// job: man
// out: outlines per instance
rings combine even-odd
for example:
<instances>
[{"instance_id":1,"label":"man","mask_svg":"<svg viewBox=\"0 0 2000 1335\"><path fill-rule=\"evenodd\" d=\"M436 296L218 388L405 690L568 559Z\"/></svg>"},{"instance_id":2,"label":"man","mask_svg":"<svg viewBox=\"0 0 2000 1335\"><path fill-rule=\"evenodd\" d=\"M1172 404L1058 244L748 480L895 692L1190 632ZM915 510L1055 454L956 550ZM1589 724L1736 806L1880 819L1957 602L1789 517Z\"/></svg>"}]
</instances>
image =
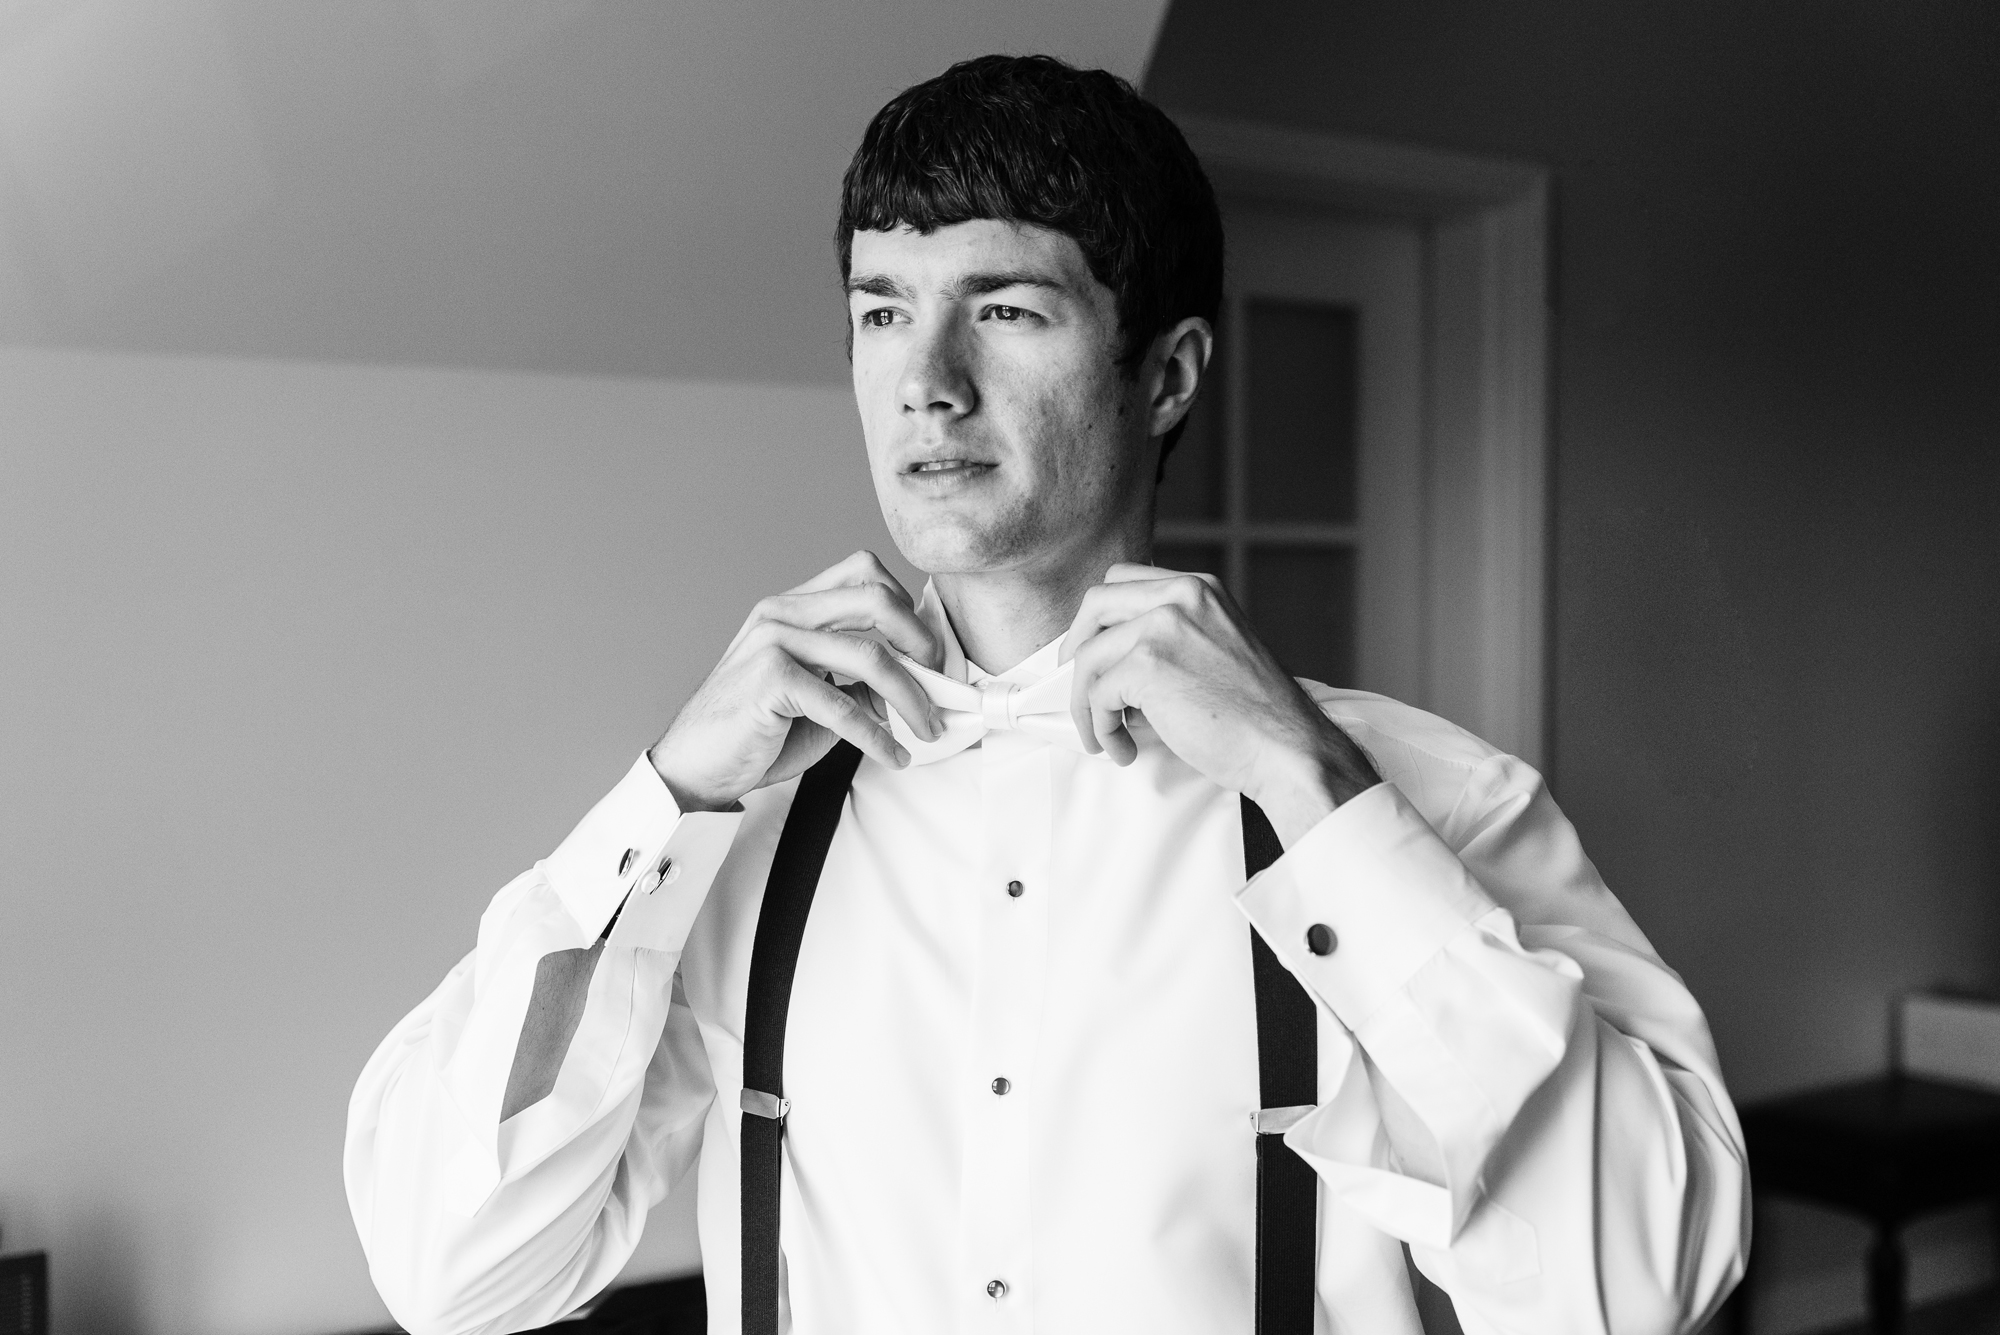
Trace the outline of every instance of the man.
<instances>
[{"instance_id":1,"label":"man","mask_svg":"<svg viewBox=\"0 0 2000 1335\"><path fill-rule=\"evenodd\" d=\"M854 384L874 483L894 541L932 581L915 599L867 552L761 603L663 736L553 854L494 898L472 954L383 1042L350 1105L347 1190L377 1284L416 1333L520 1330L574 1311L618 1274L652 1206L698 1165L701 1237L713 1330L1357 1331L1412 1335L1455 1314L1467 1333L1696 1330L1736 1279L1746 1243L1741 1139L1699 1008L1607 891L1532 769L1440 720L1387 699L1289 679L1213 581L1148 565L1155 478L1212 357L1222 238L1212 191L1173 125L1118 79L1040 58L991 57L960 65L890 102L871 125L844 182L839 236ZM1303 1071L1304 1094L1269 1096Z\"/></svg>"}]
</instances>

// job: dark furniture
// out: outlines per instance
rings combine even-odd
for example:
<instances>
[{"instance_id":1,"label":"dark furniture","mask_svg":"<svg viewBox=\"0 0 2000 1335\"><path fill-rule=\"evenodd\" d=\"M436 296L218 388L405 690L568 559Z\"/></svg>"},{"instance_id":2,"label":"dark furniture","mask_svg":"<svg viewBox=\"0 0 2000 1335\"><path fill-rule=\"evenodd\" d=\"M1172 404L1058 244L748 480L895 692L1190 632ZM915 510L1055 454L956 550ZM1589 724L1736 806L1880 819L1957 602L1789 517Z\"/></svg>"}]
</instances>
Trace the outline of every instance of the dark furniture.
<instances>
[{"instance_id":1,"label":"dark furniture","mask_svg":"<svg viewBox=\"0 0 2000 1335\"><path fill-rule=\"evenodd\" d=\"M612 1287L592 1306L589 1317L574 1318L528 1332L523 1335L702 1335L706 1329L706 1303L704 1282L699 1274L681 1278L640 1282ZM364 1335L405 1335L400 1326ZM0 1325L0 1335L12 1335L11 1330Z\"/></svg>"},{"instance_id":2,"label":"dark furniture","mask_svg":"<svg viewBox=\"0 0 2000 1335\"><path fill-rule=\"evenodd\" d=\"M702 1277L696 1276L627 1285L612 1289L595 1307L579 1335L703 1335L706 1329L706 1299Z\"/></svg>"},{"instance_id":3,"label":"dark furniture","mask_svg":"<svg viewBox=\"0 0 2000 1335\"><path fill-rule=\"evenodd\" d=\"M47 1255L44 1251L10 1256L0 1256L0 1335L49 1335L49 1290Z\"/></svg>"},{"instance_id":4,"label":"dark furniture","mask_svg":"<svg viewBox=\"0 0 2000 1335\"><path fill-rule=\"evenodd\" d=\"M1900 1239L1901 1226L1919 1216L1984 1200L2000 1202L2000 1094L1896 1073L1764 1102L1741 1110L1754 1192L1788 1195L1862 1216L1871 1222L1877 1233L1868 1253L1867 1296L1871 1329L1879 1335L1901 1332L1905 1307L1906 1259ZM1755 1272L1754 1237L1751 1269L1733 1302L1737 1335L1748 1331Z\"/></svg>"}]
</instances>

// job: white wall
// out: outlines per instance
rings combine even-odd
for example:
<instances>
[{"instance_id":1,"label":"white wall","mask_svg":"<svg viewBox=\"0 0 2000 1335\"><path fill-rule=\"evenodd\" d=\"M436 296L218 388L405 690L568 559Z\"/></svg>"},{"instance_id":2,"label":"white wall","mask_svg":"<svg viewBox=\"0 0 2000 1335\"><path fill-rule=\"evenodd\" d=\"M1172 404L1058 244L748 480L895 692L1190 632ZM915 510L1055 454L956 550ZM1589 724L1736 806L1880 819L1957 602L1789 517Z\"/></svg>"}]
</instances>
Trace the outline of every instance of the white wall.
<instances>
[{"instance_id":1,"label":"white wall","mask_svg":"<svg viewBox=\"0 0 2000 1335\"><path fill-rule=\"evenodd\" d=\"M470 946L477 912L496 887L545 852L654 736L759 594L790 585L862 544L884 546L845 389L830 242L837 182L869 115L897 89L984 50L1043 50L1139 76L1166 0L938 4L931 0L733 0L728 6L561 0L380 0L366 4L271 5L219 0L33 0L0 7L0 1226L5 1248L52 1251L58 1335L315 1335L381 1323L339 1188L346 1093L373 1043ZM635 1262L652 1274L693 1265L691 1216L675 1209ZM494 375L329 364L491 367Z\"/></svg>"},{"instance_id":2,"label":"white wall","mask_svg":"<svg viewBox=\"0 0 2000 1335\"><path fill-rule=\"evenodd\" d=\"M6 0L0 3L0 343L654 376L839 383L841 311L830 246L840 179L870 117L895 92L971 55L1042 50L1139 78L1166 0L726 0L320 0Z\"/></svg>"},{"instance_id":3,"label":"white wall","mask_svg":"<svg viewBox=\"0 0 2000 1335\"><path fill-rule=\"evenodd\" d=\"M759 594L788 586L863 544L887 552L847 392L831 388L598 379L0 348L0 1224L7 1250L51 1250L58 1334L306 1335L383 1323L342 1197L339 1166L346 1097L371 1047L472 943L477 912L500 885L546 851L657 734ZM671 1208L634 1264L649 1274L694 1268L691 1215Z\"/></svg>"}]
</instances>

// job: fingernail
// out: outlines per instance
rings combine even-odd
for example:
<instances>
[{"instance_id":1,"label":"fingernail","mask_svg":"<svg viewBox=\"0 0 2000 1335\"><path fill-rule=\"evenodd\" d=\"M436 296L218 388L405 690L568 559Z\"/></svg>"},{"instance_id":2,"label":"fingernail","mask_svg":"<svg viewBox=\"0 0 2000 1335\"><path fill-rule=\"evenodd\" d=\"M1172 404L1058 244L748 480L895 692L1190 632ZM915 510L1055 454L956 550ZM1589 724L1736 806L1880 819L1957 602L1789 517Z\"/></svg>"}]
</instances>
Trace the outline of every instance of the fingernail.
<instances>
[{"instance_id":1,"label":"fingernail","mask_svg":"<svg viewBox=\"0 0 2000 1335\"><path fill-rule=\"evenodd\" d=\"M929 732L927 740L936 740L942 735L943 727L941 719L934 713L928 717Z\"/></svg>"},{"instance_id":2,"label":"fingernail","mask_svg":"<svg viewBox=\"0 0 2000 1335\"><path fill-rule=\"evenodd\" d=\"M908 766L911 761L911 755L900 743L893 744L893 752L899 768Z\"/></svg>"}]
</instances>

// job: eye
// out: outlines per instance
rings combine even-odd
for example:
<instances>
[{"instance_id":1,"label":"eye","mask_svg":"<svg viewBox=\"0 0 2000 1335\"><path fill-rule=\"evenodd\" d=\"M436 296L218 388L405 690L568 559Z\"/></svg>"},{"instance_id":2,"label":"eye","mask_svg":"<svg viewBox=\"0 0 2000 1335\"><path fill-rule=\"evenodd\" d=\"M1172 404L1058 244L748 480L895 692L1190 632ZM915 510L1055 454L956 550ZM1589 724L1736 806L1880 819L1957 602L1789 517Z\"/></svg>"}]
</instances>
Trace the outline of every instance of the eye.
<instances>
[{"instance_id":1,"label":"eye","mask_svg":"<svg viewBox=\"0 0 2000 1335\"><path fill-rule=\"evenodd\" d=\"M987 313L991 318L1003 322L1019 322L1033 318L1033 314L1022 308L1006 305L994 305L987 308Z\"/></svg>"},{"instance_id":2,"label":"eye","mask_svg":"<svg viewBox=\"0 0 2000 1335\"><path fill-rule=\"evenodd\" d=\"M875 308L862 313L859 320L863 325L877 328L886 327L894 322L895 312L889 308Z\"/></svg>"}]
</instances>

